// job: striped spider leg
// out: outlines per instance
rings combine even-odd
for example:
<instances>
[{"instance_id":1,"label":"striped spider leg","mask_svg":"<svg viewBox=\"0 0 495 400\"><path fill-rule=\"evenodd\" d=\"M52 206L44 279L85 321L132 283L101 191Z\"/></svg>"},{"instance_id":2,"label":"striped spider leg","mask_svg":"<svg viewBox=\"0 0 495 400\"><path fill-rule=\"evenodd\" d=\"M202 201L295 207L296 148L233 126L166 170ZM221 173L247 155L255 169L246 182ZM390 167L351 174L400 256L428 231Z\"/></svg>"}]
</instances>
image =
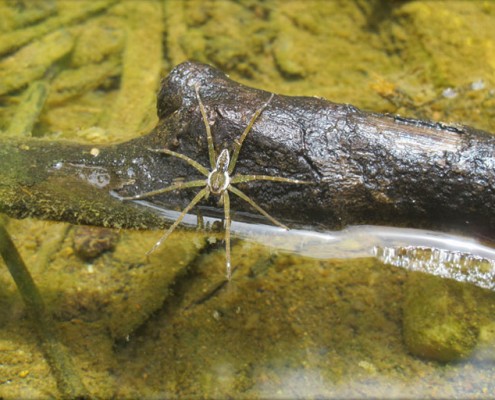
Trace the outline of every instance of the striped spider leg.
<instances>
[{"instance_id":1,"label":"striped spider leg","mask_svg":"<svg viewBox=\"0 0 495 400\"><path fill-rule=\"evenodd\" d=\"M245 201L274 224L287 230L289 228L271 216L244 193L232 184L261 180L301 184L309 184L310 182L282 177L262 175L231 175L234 171L241 148L244 141L257 119L273 98L273 94L254 114L239 139L235 140L233 153L231 158L228 149L223 149L217 157L210 127L204 106L199 94L199 86L195 86L195 91L203 121L205 126L211 171L187 156L168 149L147 149L154 152L163 153L183 160L207 178L186 182L173 184L167 187L130 197L123 197L123 200L137 200L177 190L196 187L203 187L183 210L179 216L147 254L153 253L169 236L181 222L185 216L198 202L212 194L219 197L219 204L223 203L224 211L226 262L226 276L229 281L232 273L231 264L230 231L231 223L229 191Z\"/></svg>"}]
</instances>

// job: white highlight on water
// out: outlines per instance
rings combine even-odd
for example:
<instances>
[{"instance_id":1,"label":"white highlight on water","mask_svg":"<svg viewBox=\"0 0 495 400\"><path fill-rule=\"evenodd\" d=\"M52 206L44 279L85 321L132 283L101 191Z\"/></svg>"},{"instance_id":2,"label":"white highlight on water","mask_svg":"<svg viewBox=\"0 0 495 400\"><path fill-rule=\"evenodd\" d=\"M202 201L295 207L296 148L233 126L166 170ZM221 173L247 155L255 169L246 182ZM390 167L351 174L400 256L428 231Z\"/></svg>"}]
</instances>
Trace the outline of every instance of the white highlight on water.
<instances>
[{"instance_id":1,"label":"white highlight on water","mask_svg":"<svg viewBox=\"0 0 495 400\"><path fill-rule=\"evenodd\" d=\"M472 238L454 235L428 230L365 225L351 226L340 231L329 231L321 232L299 229L285 230L275 226L232 221L231 236L259 243L268 247L298 254L308 257L320 259L375 257L384 263L409 270L422 272L462 282L470 283L483 288L495 290L495 249L482 244ZM179 212L164 209L145 201L137 201L142 205L155 209L166 219L173 221L179 216ZM197 218L193 215L187 215L183 221L183 225L191 227L197 226ZM208 225L221 219L205 217L204 222Z\"/></svg>"}]
</instances>

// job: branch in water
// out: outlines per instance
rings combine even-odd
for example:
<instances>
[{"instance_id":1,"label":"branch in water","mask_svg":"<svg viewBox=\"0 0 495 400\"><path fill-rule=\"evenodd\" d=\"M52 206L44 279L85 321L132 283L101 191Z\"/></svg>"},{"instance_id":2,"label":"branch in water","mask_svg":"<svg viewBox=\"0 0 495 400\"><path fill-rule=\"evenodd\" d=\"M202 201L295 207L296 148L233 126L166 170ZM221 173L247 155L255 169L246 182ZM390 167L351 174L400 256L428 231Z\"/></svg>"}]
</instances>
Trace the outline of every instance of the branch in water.
<instances>
[{"instance_id":1,"label":"branch in water","mask_svg":"<svg viewBox=\"0 0 495 400\"><path fill-rule=\"evenodd\" d=\"M361 111L349 105L336 104L320 98L280 96L276 95L254 125L242 148L234 174L267 175L311 181L315 184L300 186L267 181L239 184L240 188L269 213L292 227L310 226L317 229L338 229L348 225L367 224L433 228L495 237L495 216L492 211L495 205L495 138L489 133L459 125L453 126ZM121 202L111 194L130 196L166 187L178 178L195 179L198 173L185 162L148 149L167 148L186 155L204 165L209 165L204 126L194 92L195 85L199 85L217 150L232 149L253 113L270 97L269 93L244 86L229 79L221 72L207 65L187 62L177 66L162 83L157 105L160 120L155 129L147 135L131 141L110 146L90 146L64 142L50 142L31 139L2 139L0 150L0 211L17 218L32 216L40 218L103 226L138 228L158 228L167 224L151 211L130 202ZM195 193L186 190L160 195L150 199L152 203L170 208L183 208ZM233 199L232 210L250 211L247 205ZM213 198L209 206L217 207Z\"/></svg>"}]
</instances>

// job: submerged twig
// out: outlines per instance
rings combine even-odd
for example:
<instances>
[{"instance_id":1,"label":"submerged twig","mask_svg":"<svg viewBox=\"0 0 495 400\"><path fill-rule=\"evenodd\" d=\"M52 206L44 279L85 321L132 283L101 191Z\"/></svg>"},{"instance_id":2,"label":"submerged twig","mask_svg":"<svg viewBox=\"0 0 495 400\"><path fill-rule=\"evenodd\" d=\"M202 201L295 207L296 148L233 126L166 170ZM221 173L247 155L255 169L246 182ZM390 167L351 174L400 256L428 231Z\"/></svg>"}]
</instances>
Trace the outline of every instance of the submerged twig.
<instances>
[{"instance_id":1,"label":"submerged twig","mask_svg":"<svg viewBox=\"0 0 495 400\"><path fill-rule=\"evenodd\" d=\"M26 46L14 54L6 58L0 62L0 95L4 94L22 87L35 80L42 78L52 65L70 52L75 42L74 36L67 30L61 29L50 34L37 41Z\"/></svg>"},{"instance_id":2,"label":"submerged twig","mask_svg":"<svg viewBox=\"0 0 495 400\"><path fill-rule=\"evenodd\" d=\"M39 80L30 84L23 95L8 129L9 135L30 137L34 126L38 119L47 98L49 89L49 83L45 80Z\"/></svg>"},{"instance_id":3,"label":"submerged twig","mask_svg":"<svg viewBox=\"0 0 495 400\"><path fill-rule=\"evenodd\" d=\"M133 136L141 130L146 119L149 115L154 102L154 93L159 85L162 59L161 38L163 30L162 6L161 2L125 2L125 7L127 27L121 79L121 88L106 118L106 128L112 133L118 132L121 138L129 135Z\"/></svg>"},{"instance_id":4,"label":"submerged twig","mask_svg":"<svg viewBox=\"0 0 495 400\"><path fill-rule=\"evenodd\" d=\"M76 371L67 351L59 340L53 328L53 324L50 317L46 311L45 305L38 289L9 234L5 228L2 220L0 218L0 254L3 259L13 278L24 302L28 313L32 321L41 344L42 349L54 375L58 386L64 398L79 398L88 397L88 392Z\"/></svg>"},{"instance_id":5,"label":"submerged twig","mask_svg":"<svg viewBox=\"0 0 495 400\"><path fill-rule=\"evenodd\" d=\"M8 53L28 43L33 40L63 27L66 27L76 21L86 18L91 15L103 11L118 0L90 0L92 1L79 2L77 7L73 7L65 13L46 19L40 23L6 33L0 35L0 55Z\"/></svg>"}]
</instances>

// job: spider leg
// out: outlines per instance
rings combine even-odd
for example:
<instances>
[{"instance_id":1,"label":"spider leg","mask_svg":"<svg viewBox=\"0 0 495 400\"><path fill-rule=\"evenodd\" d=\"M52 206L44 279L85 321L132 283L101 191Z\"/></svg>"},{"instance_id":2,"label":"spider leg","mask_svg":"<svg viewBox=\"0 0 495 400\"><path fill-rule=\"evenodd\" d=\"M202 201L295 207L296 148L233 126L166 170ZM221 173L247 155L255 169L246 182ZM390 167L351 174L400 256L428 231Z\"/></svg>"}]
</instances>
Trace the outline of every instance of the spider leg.
<instances>
[{"instance_id":1,"label":"spider leg","mask_svg":"<svg viewBox=\"0 0 495 400\"><path fill-rule=\"evenodd\" d=\"M205 185L205 179L201 180L195 180L188 182L184 182L173 184L167 187L160 189L140 194L133 196L120 198L123 200L136 200L154 196L160 194L176 190L180 190L188 188L203 186Z\"/></svg>"},{"instance_id":2,"label":"spider leg","mask_svg":"<svg viewBox=\"0 0 495 400\"><path fill-rule=\"evenodd\" d=\"M228 188L228 190L235 194L239 197L247 202L260 213L276 225L286 230L289 230L289 228L271 216L264 210L259 206L250 198L240 190L230 185Z\"/></svg>"},{"instance_id":3,"label":"spider leg","mask_svg":"<svg viewBox=\"0 0 495 400\"><path fill-rule=\"evenodd\" d=\"M223 194L224 207L225 221L225 235L226 257L226 272L227 272L226 276L228 281L230 281L232 272L231 269L231 258L230 231L231 227L230 204L230 199L229 195L226 190Z\"/></svg>"},{"instance_id":4,"label":"spider leg","mask_svg":"<svg viewBox=\"0 0 495 400\"><path fill-rule=\"evenodd\" d=\"M249 182L259 180L265 180L269 181L282 182L298 184L313 184L314 182L295 179L280 177L276 176L258 175L237 175L231 178L231 184Z\"/></svg>"},{"instance_id":5,"label":"spider leg","mask_svg":"<svg viewBox=\"0 0 495 400\"><path fill-rule=\"evenodd\" d=\"M256 110L249 123L242 134L239 139L234 142L234 151L228 169L228 173L231 174L235 168L236 163L243 143L246 137L257 119L263 111L269 104L274 96L273 92L270 97L261 107Z\"/></svg>"},{"instance_id":6,"label":"spider leg","mask_svg":"<svg viewBox=\"0 0 495 400\"><path fill-rule=\"evenodd\" d=\"M196 161L192 159L187 156L173 151L168 149L156 149L148 148L148 150L154 152L158 153L162 153L179 158L185 161L191 166L193 167L201 173L206 176L208 176L209 172L207 169Z\"/></svg>"},{"instance_id":7,"label":"spider leg","mask_svg":"<svg viewBox=\"0 0 495 400\"><path fill-rule=\"evenodd\" d=\"M215 169L216 165L216 152L215 152L213 140L210 127L204 106L200 97L199 92L199 85L196 85L195 88L196 95L199 105L203 120L205 125L207 138L209 158L210 162L211 170Z\"/></svg>"},{"instance_id":8,"label":"spider leg","mask_svg":"<svg viewBox=\"0 0 495 400\"><path fill-rule=\"evenodd\" d=\"M146 255L150 255L153 252L164 242L180 223L188 212L209 192L209 189L206 187L196 194L196 195L191 201L184 209L180 215L175 221L167 230L163 235L155 244L151 250L146 253Z\"/></svg>"}]
</instances>

